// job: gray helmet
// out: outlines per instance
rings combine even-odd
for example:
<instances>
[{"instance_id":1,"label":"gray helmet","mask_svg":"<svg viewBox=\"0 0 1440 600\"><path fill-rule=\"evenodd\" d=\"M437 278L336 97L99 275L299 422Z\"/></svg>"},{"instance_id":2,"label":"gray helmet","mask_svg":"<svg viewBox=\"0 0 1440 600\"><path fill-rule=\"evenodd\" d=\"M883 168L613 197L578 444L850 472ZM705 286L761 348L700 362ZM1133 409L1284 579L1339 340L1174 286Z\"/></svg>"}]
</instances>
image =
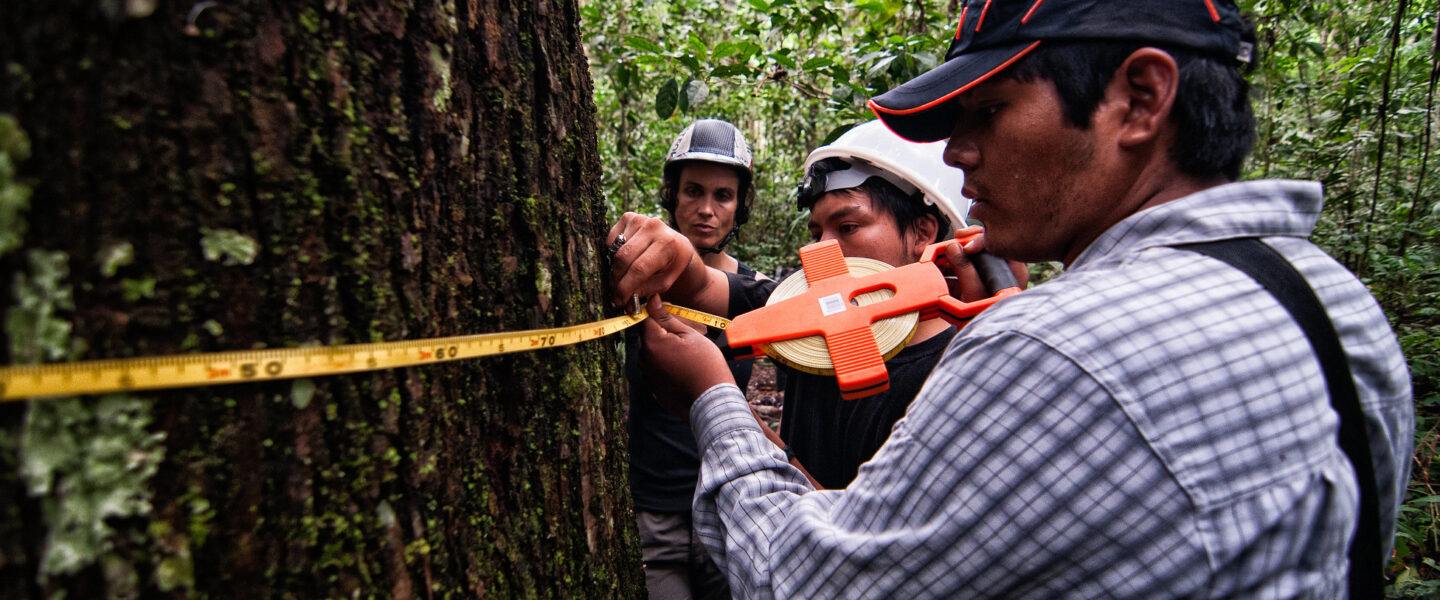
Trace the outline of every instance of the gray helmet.
<instances>
[{"instance_id":1,"label":"gray helmet","mask_svg":"<svg viewBox=\"0 0 1440 600\"><path fill-rule=\"evenodd\" d=\"M735 168L739 177L738 202L734 223L737 228L747 222L754 196L752 158L749 146L742 132L729 122L716 119L701 119L690 124L675 138L666 156L661 193L661 206L673 215L675 208L679 176L684 164L691 161L702 161L727 165ZM733 236L733 229L716 248L699 250L719 253Z\"/></svg>"},{"instance_id":2,"label":"gray helmet","mask_svg":"<svg viewBox=\"0 0 1440 600\"><path fill-rule=\"evenodd\" d=\"M749 171L753 165L748 144L740 130L726 121L715 119L702 119L696 121L684 129L673 142L666 157L666 164L686 160L700 160L737 166Z\"/></svg>"}]
</instances>

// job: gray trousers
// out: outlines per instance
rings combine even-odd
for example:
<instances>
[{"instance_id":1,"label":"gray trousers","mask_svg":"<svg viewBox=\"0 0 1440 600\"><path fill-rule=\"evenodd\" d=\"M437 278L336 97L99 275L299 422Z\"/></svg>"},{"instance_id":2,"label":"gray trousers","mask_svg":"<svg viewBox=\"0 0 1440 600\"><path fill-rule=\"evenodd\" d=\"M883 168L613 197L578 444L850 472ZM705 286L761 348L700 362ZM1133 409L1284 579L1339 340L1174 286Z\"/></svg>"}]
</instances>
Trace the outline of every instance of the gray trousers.
<instances>
[{"instance_id":1,"label":"gray trousers","mask_svg":"<svg viewBox=\"0 0 1440 600\"><path fill-rule=\"evenodd\" d=\"M731 595L725 578L710 558L694 531L690 514L652 513L636 510L647 589L651 600L716 600L729 599Z\"/></svg>"}]
</instances>

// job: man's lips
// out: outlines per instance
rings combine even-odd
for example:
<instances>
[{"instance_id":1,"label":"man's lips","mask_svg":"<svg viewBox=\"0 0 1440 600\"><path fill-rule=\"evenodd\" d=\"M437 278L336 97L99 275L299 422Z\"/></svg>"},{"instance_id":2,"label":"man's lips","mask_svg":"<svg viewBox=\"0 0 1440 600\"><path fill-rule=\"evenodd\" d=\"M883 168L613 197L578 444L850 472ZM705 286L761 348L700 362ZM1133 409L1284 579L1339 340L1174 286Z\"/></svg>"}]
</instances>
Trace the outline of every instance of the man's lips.
<instances>
[{"instance_id":1,"label":"man's lips","mask_svg":"<svg viewBox=\"0 0 1440 600\"><path fill-rule=\"evenodd\" d=\"M969 218L984 222L986 213L991 210L991 205L984 196L976 195L971 195L967 193L967 197L971 198L968 214Z\"/></svg>"},{"instance_id":2,"label":"man's lips","mask_svg":"<svg viewBox=\"0 0 1440 600\"><path fill-rule=\"evenodd\" d=\"M965 198L970 200L972 209L976 204L988 204L988 194L968 180L962 190L962 194Z\"/></svg>"}]
</instances>

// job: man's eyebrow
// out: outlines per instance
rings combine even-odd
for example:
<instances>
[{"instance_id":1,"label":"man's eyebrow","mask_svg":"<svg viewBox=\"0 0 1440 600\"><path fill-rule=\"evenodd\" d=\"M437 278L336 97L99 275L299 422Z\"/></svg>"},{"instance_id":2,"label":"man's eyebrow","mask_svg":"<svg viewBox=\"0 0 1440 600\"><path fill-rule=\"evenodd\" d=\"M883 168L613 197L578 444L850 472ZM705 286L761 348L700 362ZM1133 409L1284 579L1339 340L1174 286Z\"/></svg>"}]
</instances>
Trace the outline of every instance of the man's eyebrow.
<instances>
[{"instance_id":1,"label":"man's eyebrow","mask_svg":"<svg viewBox=\"0 0 1440 600\"><path fill-rule=\"evenodd\" d=\"M845 208L839 209L829 214L826 220L831 221L848 217L858 211L858 207L853 205L847 205ZM818 226L821 224L814 218L813 209L808 225L811 226Z\"/></svg>"}]
</instances>

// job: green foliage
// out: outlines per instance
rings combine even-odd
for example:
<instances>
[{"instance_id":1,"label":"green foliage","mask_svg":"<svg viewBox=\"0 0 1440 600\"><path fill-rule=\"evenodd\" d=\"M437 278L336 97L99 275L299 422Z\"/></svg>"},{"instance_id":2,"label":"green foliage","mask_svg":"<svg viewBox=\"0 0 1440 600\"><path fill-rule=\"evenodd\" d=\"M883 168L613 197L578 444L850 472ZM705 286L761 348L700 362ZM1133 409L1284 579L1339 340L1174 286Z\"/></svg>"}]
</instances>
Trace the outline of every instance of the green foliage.
<instances>
[{"instance_id":1,"label":"green foliage","mask_svg":"<svg viewBox=\"0 0 1440 600\"><path fill-rule=\"evenodd\" d=\"M796 250L809 240L803 215L794 209L793 192L805 154L857 123L873 118L863 104L867 99L932 67L940 58L954 22L943 1L910 2L882 1L842 4L813 0L752 0L734 4L700 0L660 3L621 0L621 4L585 1L581 9L595 87L606 196L613 217L627 210L662 216L658 195L663 157L673 139L692 119L710 117L726 119L745 131L754 151L757 195L751 218L730 248L736 256L763 271L797 263Z\"/></svg>"},{"instance_id":2,"label":"green foliage","mask_svg":"<svg viewBox=\"0 0 1440 600\"><path fill-rule=\"evenodd\" d=\"M96 259L100 264L100 273L108 278L112 277L117 273L119 268L130 265L134 262L134 247L129 241L113 244L102 250L97 254Z\"/></svg>"},{"instance_id":3,"label":"green foliage","mask_svg":"<svg viewBox=\"0 0 1440 600\"><path fill-rule=\"evenodd\" d=\"M29 209L30 186L16 179L16 166L28 158L31 150L28 137L11 114L0 114L0 257L19 247L26 231L26 225L22 214Z\"/></svg>"},{"instance_id":4,"label":"green foliage","mask_svg":"<svg viewBox=\"0 0 1440 600\"><path fill-rule=\"evenodd\" d=\"M1434 98L1437 54L1436 17L1440 4L1433 0L1357 3L1254 0L1243 4L1256 15L1263 47L1269 50L1253 79L1260 140L1250 162L1247 176L1311 179L1325 183L1328 201L1313 239L1368 283L1389 316L1411 368L1417 412L1416 450L1410 496L1402 512L1392 569L1399 597L1432 597L1440 585L1434 560L1440 556L1440 491L1435 487L1440 468L1434 460L1440 451L1440 370L1440 282L1435 265L1440 264L1440 218L1433 200L1438 192L1432 151L1436 129Z\"/></svg>"},{"instance_id":5,"label":"green foliage","mask_svg":"<svg viewBox=\"0 0 1440 600\"><path fill-rule=\"evenodd\" d=\"M219 261L228 266L241 265L249 265L254 261L258 253L258 244L253 238L229 229L218 229L202 228L203 238L201 242L205 259L211 261Z\"/></svg>"},{"instance_id":6,"label":"green foliage","mask_svg":"<svg viewBox=\"0 0 1440 600\"><path fill-rule=\"evenodd\" d=\"M147 432L151 420L149 402L117 393L92 401L71 398L35 403L29 407L22 445L22 471L32 495L42 497L48 532L41 572L48 574L72 573L94 562L111 549L114 531L106 520L149 514L149 479L155 474L163 457L162 435Z\"/></svg>"},{"instance_id":7,"label":"green foliage","mask_svg":"<svg viewBox=\"0 0 1440 600\"><path fill-rule=\"evenodd\" d=\"M6 312L6 330L9 336L10 357L15 364L28 364L69 358L75 353L70 346L71 323L58 316L60 312L74 309L72 290L63 282L69 273L68 258L64 253L32 250L28 254L30 273L17 273L13 284L14 304Z\"/></svg>"},{"instance_id":8,"label":"green foliage","mask_svg":"<svg viewBox=\"0 0 1440 600\"><path fill-rule=\"evenodd\" d=\"M152 418L148 402L117 393L92 400L65 398L28 404L21 440L21 471L31 495L41 498L48 533L41 566L42 575L71 573L108 557L115 533L106 520L145 515L150 512L148 484L163 458L162 435L148 432ZM10 354L16 365L76 358L82 351L70 337L72 326L60 315L74 309L72 290L65 281L69 274L68 257L62 252L29 251L29 272L17 274L14 286L14 305L7 310L6 321ZM107 561L107 580L134 579L124 561Z\"/></svg>"}]
</instances>

